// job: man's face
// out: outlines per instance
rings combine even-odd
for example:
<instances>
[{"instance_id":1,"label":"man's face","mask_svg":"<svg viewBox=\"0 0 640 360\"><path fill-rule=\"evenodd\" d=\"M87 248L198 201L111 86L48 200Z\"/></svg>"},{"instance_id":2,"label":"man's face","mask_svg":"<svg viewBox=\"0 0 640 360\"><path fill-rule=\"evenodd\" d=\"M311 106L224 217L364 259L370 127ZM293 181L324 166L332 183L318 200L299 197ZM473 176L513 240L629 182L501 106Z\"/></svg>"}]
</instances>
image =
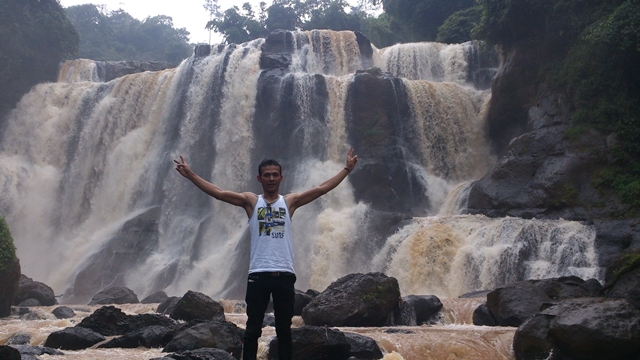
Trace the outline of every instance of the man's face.
<instances>
[{"instance_id":1,"label":"man's face","mask_svg":"<svg viewBox=\"0 0 640 360\"><path fill-rule=\"evenodd\" d=\"M268 192L274 192L279 190L279 186L282 180L283 180L283 176L280 172L279 166L275 165L267 165L261 168L261 174L257 176L258 182L262 183L263 191Z\"/></svg>"}]
</instances>

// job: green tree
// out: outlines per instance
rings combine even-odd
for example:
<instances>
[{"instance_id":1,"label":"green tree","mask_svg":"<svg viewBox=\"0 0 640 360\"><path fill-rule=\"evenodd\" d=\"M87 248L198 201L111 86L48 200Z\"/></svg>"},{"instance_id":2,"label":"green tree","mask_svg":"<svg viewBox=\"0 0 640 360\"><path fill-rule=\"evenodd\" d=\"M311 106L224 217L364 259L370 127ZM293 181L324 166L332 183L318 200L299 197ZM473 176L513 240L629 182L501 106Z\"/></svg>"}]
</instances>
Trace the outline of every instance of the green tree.
<instances>
[{"instance_id":1,"label":"green tree","mask_svg":"<svg viewBox=\"0 0 640 360\"><path fill-rule=\"evenodd\" d=\"M444 22L438 29L438 34L436 38L436 42L449 43L461 43L469 41L472 39L471 32L479 23L482 15L482 8L479 6L475 6L467 9L461 10L453 14L448 18Z\"/></svg>"},{"instance_id":2,"label":"green tree","mask_svg":"<svg viewBox=\"0 0 640 360\"><path fill-rule=\"evenodd\" d=\"M243 7L245 15L241 14L239 8L235 6L224 11L222 17L218 19L214 19L207 24L207 28L215 30L223 35L226 43L235 43L239 44L264 36L268 33L264 26L259 21L255 19L255 15L249 3L245 3Z\"/></svg>"},{"instance_id":3,"label":"green tree","mask_svg":"<svg viewBox=\"0 0 640 360\"><path fill-rule=\"evenodd\" d=\"M357 12L347 13L345 12L345 8L349 6L344 0L334 0L329 2L324 6L311 9L310 14L310 19L302 25L302 29L306 30L317 29L330 29L338 31L343 30L355 30L359 31L361 26L362 14Z\"/></svg>"},{"instance_id":4,"label":"green tree","mask_svg":"<svg viewBox=\"0 0 640 360\"><path fill-rule=\"evenodd\" d=\"M59 63L73 56L78 50L78 35L73 26L66 17L62 8L56 0L2 0L0 6L0 119L4 118L4 114L34 85L43 82L56 81Z\"/></svg>"},{"instance_id":5,"label":"green tree","mask_svg":"<svg viewBox=\"0 0 640 360\"><path fill-rule=\"evenodd\" d=\"M115 11L107 12L104 7L91 4L86 4L65 8L68 17L77 29L80 35L80 49L78 57L96 60L134 60L145 61L160 60L176 64L191 54L191 47L188 43L189 32L185 28L175 29L171 17L162 15L147 18L143 21L136 19L121 9Z\"/></svg>"},{"instance_id":6,"label":"green tree","mask_svg":"<svg viewBox=\"0 0 640 360\"><path fill-rule=\"evenodd\" d=\"M15 248L11 234L7 224L4 218L0 216L0 273L9 265L14 262L18 261L16 254L16 248Z\"/></svg>"}]
</instances>

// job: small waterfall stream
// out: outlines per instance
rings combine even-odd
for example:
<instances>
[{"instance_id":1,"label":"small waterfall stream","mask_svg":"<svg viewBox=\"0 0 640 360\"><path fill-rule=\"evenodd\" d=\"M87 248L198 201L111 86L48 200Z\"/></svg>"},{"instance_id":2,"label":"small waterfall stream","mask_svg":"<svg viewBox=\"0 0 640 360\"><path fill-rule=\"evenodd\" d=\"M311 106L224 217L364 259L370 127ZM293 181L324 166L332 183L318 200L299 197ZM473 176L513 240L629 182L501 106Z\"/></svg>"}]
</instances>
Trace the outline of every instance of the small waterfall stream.
<instances>
[{"instance_id":1,"label":"small waterfall stream","mask_svg":"<svg viewBox=\"0 0 640 360\"><path fill-rule=\"evenodd\" d=\"M481 63L477 44L403 44L373 51L371 62L383 71L381 76L357 73L364 66L355 33L318 30L292 33L291 65L278 75L259 67L264 38L240 45L214 46L209 56L188 58L176 69L127 75L105 83L98 81L95 63L83 59L63 65L58 83L40 84L24 97L10 116L0 147L0 214L6 217L13 234L24 273L53 287L63 302L85 302L97 291L111 285L129 286L141 297L161 289L174 296L195 289L217 298L239 298L248 263L246 221L244 211L208 198L174 171L171 160L183 154L196 172L226 190L260 192L254 177L261 158L279 158L284 167L283 193L300 191L318 184L343 168L345 151L357 141L364 162L340 187L296 213L294 231L298 287L321 289L349 272L382 271L398 278L403 294L416 293L455 297L465 292L489 288L520 279L568 275L599 277L593 228L577 223L463 215L465 184L485 174L493 163L483 133L484 112L491 94L480 78L490 72ZM358 119L356 109L365 109L358 91L387 91L361 84L371 79L389 87L389 115ZM390 185L380 192L382 184L373 175L386 179Z\"/></svg>"}]
</instances>

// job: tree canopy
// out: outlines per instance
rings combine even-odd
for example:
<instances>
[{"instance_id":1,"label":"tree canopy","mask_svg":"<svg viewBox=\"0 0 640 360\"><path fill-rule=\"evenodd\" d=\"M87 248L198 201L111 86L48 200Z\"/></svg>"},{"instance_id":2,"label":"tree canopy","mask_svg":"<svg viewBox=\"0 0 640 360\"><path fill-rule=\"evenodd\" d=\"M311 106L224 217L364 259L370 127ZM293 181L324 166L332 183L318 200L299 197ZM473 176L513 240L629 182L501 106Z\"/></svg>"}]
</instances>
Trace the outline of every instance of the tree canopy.
<instances>
[{"instance_id":1,"label":"tree canopy","mask_svg":"<svg viewBox=\"0 0 640 360\"><path fill-rule=\"evenodd\" d=\"M58 68L60 62L71 57L78 51L78 34L72 25L66 17L62 8L56 0L2 0L0 6L0 118L33 86L39 83L49 81L56 81Z\"/></svg>"},{"instance_id":2,"label":"tree canopy","mask_svg":"<svg viewBox=\"0 0 640 360\"><path fill-rule=\"evenodd\" d=\"M165 61L176 64L190 55L192 50L188 42L189 33L185 28L174 29L172 17L162 15L149 17L141 21L134 18L122 9L109 12L102 6L91 4L86 4L69 7L65 9L67 16L76 28L80 36L80 45L78 57L96 60L129 60L150 61L154 60Z\"/></svg>"}]
</instances>

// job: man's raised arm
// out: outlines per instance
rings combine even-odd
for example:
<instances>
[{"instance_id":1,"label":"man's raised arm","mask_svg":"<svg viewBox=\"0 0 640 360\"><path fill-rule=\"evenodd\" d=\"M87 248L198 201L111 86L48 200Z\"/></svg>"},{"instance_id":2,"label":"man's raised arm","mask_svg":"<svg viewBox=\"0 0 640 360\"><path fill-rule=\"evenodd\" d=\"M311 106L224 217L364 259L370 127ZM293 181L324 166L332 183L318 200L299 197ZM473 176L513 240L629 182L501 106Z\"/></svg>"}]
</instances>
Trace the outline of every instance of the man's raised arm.
<instances>
[{"instance_id":1,"label":"man's raised arm","mask_svg":"<svg viewBox=\"0 0 640 360\"><path fill-rule=\"evenodd\" d=\"M180 161L174 159L176 166L176 170L183 176L193 182L199 189L218 200L219 200L244 208L249 218L252 214L254 205L257 199L257 195L249 192L239 193L236 192L223 190L219 187L203 179L191 170L184 157L181 154Z\"/></svg>"},{"instance_id":2,"label":"man's raised arm","mask_svg":"<svg viewBox=\"0 0 640 360\"><path fill-rule=\"evenodd\" d=\"M318 186L300 193L294 193L286 195L287 204L289 208L290 216L293 216L293 214L297 208L305 205L313 201L319 197L327 193L339 185L355 167L358 160L358 156L354 154L354 149L350 149L347 154L346 166L335 175Z\"/></svg>"}]
</instances>

